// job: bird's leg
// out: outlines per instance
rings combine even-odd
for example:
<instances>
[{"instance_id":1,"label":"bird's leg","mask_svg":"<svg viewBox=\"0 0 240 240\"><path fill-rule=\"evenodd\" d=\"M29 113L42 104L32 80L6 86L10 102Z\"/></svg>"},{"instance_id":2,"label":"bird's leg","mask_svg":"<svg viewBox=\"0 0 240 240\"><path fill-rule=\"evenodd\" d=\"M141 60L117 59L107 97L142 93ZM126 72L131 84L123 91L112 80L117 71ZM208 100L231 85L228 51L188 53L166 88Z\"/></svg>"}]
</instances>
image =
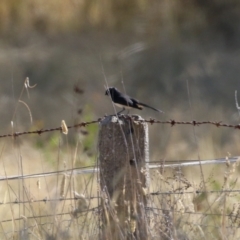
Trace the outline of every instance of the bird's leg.
<instances>
[{"instance_id":1,"label":"bird's leg","mask_svg":"<svg viewBox=\"0 0 240 240\"><path fill-rule=\"evenodd\" d=\"M118 115L124 111L125 111L125 110L124 106L123 109L116 114Z\"/></svg>"}]
</instances>

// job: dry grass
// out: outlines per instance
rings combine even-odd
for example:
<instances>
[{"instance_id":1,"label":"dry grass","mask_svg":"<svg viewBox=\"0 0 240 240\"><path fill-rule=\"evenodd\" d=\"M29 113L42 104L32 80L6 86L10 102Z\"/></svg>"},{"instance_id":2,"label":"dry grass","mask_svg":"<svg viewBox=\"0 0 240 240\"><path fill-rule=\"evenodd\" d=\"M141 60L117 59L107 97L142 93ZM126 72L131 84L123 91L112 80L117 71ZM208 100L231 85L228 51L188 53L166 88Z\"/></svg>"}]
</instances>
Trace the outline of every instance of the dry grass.
<instances>
[{"instance_id":1,"label":"dry grass","mask_svg":"<svg viewBox=\"0 0 240 240\"><path fill-rule=\"evenodd\" d=\"M181 3L172 0L154 1L150 4L146 0L133 1L125 0L119 5L110 0L100 1L60 1L2 0L0 6L0 33L8 39L25 47L2 47L1 61L2 65L1 78L9 80L9 76L15 74L12 89L22 84L20 80L27 73L33 73L31 77L47 83L40 86L39 99L34 101L33 93L29 101L19 97L20 105L14 113L15 99L14 94L9 95L9 81L4 81L5 87L1 96L1 110L8 125L10 119L19 124L16 129L40 128L52 126L58 116L55 110L60 108L61 116L70 116L77 108L72 107L74 101L65 84L78 78L85 79L80 83L89 82L89 92L96 92L90 97L97 103L94 107L99 111L106 112L110 109L103 104L100 91L93 89L103 85L103 81L99 83L102 71L100 65L112 64L108 74L111 83L122 82L123 75L115 73L125 65L139 76L126 71L126 77L136 77L142 91L149 87L155 90L155 100L159 101L160 90L171 96L163 105L170 113L166 118L189 119L188 103L178 101L184 94L177 95L175 90L183 91L186 77L196 81L212 78L218 82L206 89L208 94L218 90L225 105L229 107L225 97L234 93L231 88L237 80L234 66L238 66L238 55L223 51L218 54L214 47L212 53L199 47L191 51L187 51L191 44L185 43L184 48L171 55L176 49L175 45L182 45L182 38L197 36L204 29L207 33L216 31L216 38L232 42L235 35L227 34L229 29L238 36L233 29L237 25L238 7L233 14L231 6L222 16L215 8L219 6L213 2L208 8L204 5L194 5L200 1L193 2L186 7ZM63 170L63 172L50 176L0 181L0 239L97 239L103 228L99 196L101 192L97 176L93 174L74 175L65 170L95 164L96 149L97 127L89 129L91 137L84 143L86 137L78 132L69 132L66 136L61 133L46 136L26 136L15 139L1 139L0 152L0 177L52 172ZM150 239L240 239L239 226L240 203L239 198L238 163L230 164L226 161L225 166L190 167L170 170L162 169L150 170L151 186L146 192L150 202L144 210L148 218L146 222ZM212 127L169 127L154 125L150 131L150 136L152 151L151 156L153 161L180 159L200 159L220 157L239 154L238 142L239 138L238 130L229 130ZM111 39L111 34L102 39L98 38L98 33L89 39L82 36L74 42L69 40L64 48L53 43L48 43L49 39L39 39L46 48L39 45L38 35L33 38L33 45L28 45L34 31L48 35L73 33L92 27L103 29L123 29L127 30L120 38L130 37L125 42L121 40L121 45L118 35ZM206 118L218 121L239 121L232 114L232 110L225 111L224 107L206 106L203 100L206 94L197 84L193 93L194 117L198 119ZM152 56L141 61L136 55L123 58L123 62L116 64L119 59L119 52L123 49L129 49L141 40L147 47L142 49ZM45 102L38 121L29 126L32 116L32 106ZM66 92L60 96L69 104L65 113L63 103L52 99L53 93L64 91L56 86L61 83ZM106 216L116 212L110 201L106 201ZM154 45L159 46L159 35L169 44L161 43L161 50L156 51ZM159 75L147 65L156 65L164 75ZM227 25L223 24L221 17L230 14ZM135 219L130 219L130 230L135 228ZM96 60L101 52L105 54L101 62ZM230 84L223 85L223 79L232 80ZM14 131L4 125L4 133ZM223 75L219 68L225 68L227 74ZM46 115L50 117L44 123L42 119ZM203 52L204 58L196 58ZM90 108L87 118L92 117ZM64 67L72 69L66 73ZM158 79L163 79L164 83L158 83ZM125 239L127 235L121 235L120 239ZM148 61L156 56L155 62ZM133 35L128 34L129 29L133 31ZM191 63L182 66L183 61ZM215 37L211 42L215 47ZM72 122L80 120L72 117ZM135 34L140 37L132 40ZM37 79L35 68L39 71ZM58 53L51 57L54 50ZM220 91L221 82L224 90ZM53 109L47 108L52 103ZM188 55L180 53L185 50ZM17 35L13 39L8 36ZM62 124L66 134L66 126ZM95 57L91 58L88 51ZM139 61L140 65L132 64ZM59 59L65 60L59 64ZM23 41L19 36L24 35ZM103 46L95 49L96 45Z\"/></svg>"},{"instance_id":2,"label":"dry grass","mask_svg":"<svg viewBox=\"0 0 240 240\"><path fill-rule=\"evenodd\" d=\"M239 221L238 217L240 209L238 193L231 190L239 190L238 173L238 163L229 164L226 157L226 166L204 166L201 171L199 166L183 168L150 170L151 186L147 192L149 203L145 210L148 217L147 224L150 239L229 239L235 239L239 237ZM1 222L0 239L96 239L103 227L101 217L98 196L100 191L98 182L95 174L77 175L64 172L55 175L21 180L6 180L1 182L1 203L0 208ZM78 161L82 160L83 153L78 151L79 143L75 147L59 140L64 136L60 132L58 138L60 146L50 149L34 147L29 141L24 141L22 137L18 139L5 139L1 147L1 175L6 176L37 173L43 173L69 169L81 165ZM114 205L107 209L114 212ZM83 161L92 161L85 156ZM123 234L119 239L126 239ZM201 145L201 138L198 143Z\"/></svg>"},{"instance_id":3,"label":"dry grass","mask_svg":"<svg viewBox=\"0 0 240 240\"><path fill-rule=\"evenodd\" d=\"M0 161L1 176L7 178L1 181L0 196L0 216L0 239L91 239L102 238L102 229L110 238L113 234L121 239L126 239L130 232L136 228L137 215L126 220L127 229L116 228L119 232L112 233L111 229L107 229L102 220L102 213L108 219L112 219L118 227L118 213L112 199L108 199L108 193L101 190L97 174L75 174L70 170L78 167L95 166L98 153L96 149L97 125L91 125L86 129L68 129L65 121L60 121L62 132L54 132L46 137L41 135L23 136L15 138L2 138ZM176 168L169 170L162 168L150 171L151 184L149 189L142 189L148 200L147 206L142 202L138 202L140 209L145 212L147 229L150 239L225 239L235 239L240 236L238 214L240 210L237 193L239 188L238 175L238 162L232 164L228 162L226 157L226 166L201 166ZM228 150L237 152L238 130L232 129L223 130L214 126L196 126L172 127L153 124L155 129L150 131L150 141L158 133L160 126L162 129L161 136L167 136L152 156L156 156L155 161L174 159L207 158L222 157L227 154ZM24 175L42 173L43 175L36 178L16 179L12 180L8 178L13 175ZM21 109L16 107L15 117ZM131 208L131 203L126 202L126 207ZM154 145L159 146L155 138ZM227 139L222 145L221 139ZM100 205L101 198L105 204ZM22 100L22 93L18 99ZM49 176L44 174L52 172ZM31 107L27 110L31 113ZM134 233L130 236L134 239Z\"/></svg>"},{"instance_id":4,"label":"dry grass","mask_svg":"<svg viewBox=\"0 0 240 240\"><path fill-rule=\"evenodd\" d=\"M28 239L24 237L31 239L68 239L68 236L74 236L75 239L79 239L79 235L83 236L85 235L90 236L90 232L92 226L95 213L94 207L96 207L97 200L93 199L89 201L90 197L96 196L96 179L92 176L87 175L85 176L68 174L64 173L47 176L17 180L8 180L2 181L1 194L1 199L2 205L0 206L1 218L1 239L8 239L12 237L15 239ZM61 150L49 153L52 162L46 161L43 151L32 147L29 143L23 143L19 147L9 147L9 149L2 147L1 175L8 177L16 175L52 172L69 168L74 168L76 162L74 157L73 162L69 162L69 155L65 153L61 153ZM93 209L93 211L85 211L88 209Z\"/></svg>"},{"instance_id":5,"label":"dry grass","mask_svg":"<svg viewBox=\"0 0 240 240\"><path fill-rule=\"evenodd\" d=\"M201 176L199 167L190 167L187 171L186 177L182 169L174 169L164 172L157 170L152 171L151 175L152 183L152 191L160 194L152 198L154 212L153 219L153 228L157 229L156 235L160 235L165 239L169 239L173 238L180 239L235 239L239 237L238 222L238 217L236 211L236 206L239 200L237 194L239 186L237 169L239 162L232 164L228 164L226 159L226 165L221 167L208 166L203 168L203 176ZM209 167L213 171L209 172ZM232 192L235 188L237 192Z\"/></svg>"}]
</instances>

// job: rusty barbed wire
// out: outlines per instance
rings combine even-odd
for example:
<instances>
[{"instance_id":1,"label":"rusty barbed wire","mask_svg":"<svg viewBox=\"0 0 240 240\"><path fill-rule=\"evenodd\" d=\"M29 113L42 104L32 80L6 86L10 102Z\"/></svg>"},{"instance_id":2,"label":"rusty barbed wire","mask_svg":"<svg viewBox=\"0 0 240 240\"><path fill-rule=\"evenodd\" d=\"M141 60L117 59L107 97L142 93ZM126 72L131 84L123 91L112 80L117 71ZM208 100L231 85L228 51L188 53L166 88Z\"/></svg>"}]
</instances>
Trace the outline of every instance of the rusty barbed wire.
<instances>
[{"instance_id":1,"label":"rusty barbed wire","mask_svg":"<svg viewBox=\"0 0 240 240\"><path fill-rule=\"evenodd\" d=\"M183 213L179 210L172 210L155 207L147 207L144 209L152 211L164 211L176 213ZM98 214L102 211L101 207L92 207L94 208L84 210L81 212L82 214L91 212L97 214ZM223 216L230 217L233 215L231 214L213 213L204 213L206 217L207 216ZM52 214L46 214L44 215L29 216L26 218L31 219L44 218L53 216ZM184 214L197 215L202 215L202 213L200 212L185 211ZM69 212L63 212L61 213L56 213L54 216L60 216L72 214ZM24 216L20 216L22 217L14 218L15 221L25 220ZM11 222L13 220L11 219L4 219L6 220L2 220L1 223ZM236 214L235 218L240 218L240 216Z\"/></svg>"},{"instance_id":2,"label":"rusty barbed wire","mask_svg":"<svg viewBox=\"0 0 240 240\"><path fill-rule=\"evenodd\" d=\"M28 200L22 201L16 198L14 201L4 202L0 202L0 205L17 204L22 204L35 203L44 202L42 203L57 202L70 201L74 200L76 201L80 199L76 197L67 197L51 198L53 199L49 198L45 197L47 198L41 199L34 199L32 198ZM90 197L86 197L87 200L99 199L101 198L97 196L94 196ZM158 195L160 194L155 193L152 195ZM84 211L86 211L85 209Z\"/></svg>"},{"instance_id":3,"label":"rusty barbed wire","mask_svg":"<svg viewBox=\"0 0 240 240\"><path fill-rule=\"evenodd\" d=\"M207 125L215 125L217 127L225 127L237 129L240 129L240 124L235 124L237 125L232 124L222 123L222 121L198 121L194 120L190 121L177 121L175 120L161 121L150 118L149 120L137 120L140 122L144 122L152 124L150 125L157 123L166 124L170 124L172 127L176 125L190 125L194 126Z\"/></svg>"},{"instance_id":4,"label":"rusty barbed wire","mask_svg":"<svg viewBox=\"0 0 240 240\"><path fill-rule=\"evenodd\" d=\"M99 207L94 207L90 209L83 210L82 213L88 213L90 212L98 214L100 210ZM29 216L26 218L29 219L44 218L49 217L53 217L53 214L45 214L45 215ZM54 216L59 216L68 215L72 213L70 212L63 212L61 213L55 213ZM14 218L14 221L17 221L27 219L23 217L25 216L20 216L22 217ZM7 219L5 220L1 220L1 223L11 222L13 220L11 219Z\"/></svg>"},{"instance_id":5,"label":"rusty barbed wire","mask_svg":"<svg viewBox=\"0 0 240 240\"><path fill-rule=\"evenodd\" d=\"M216 193L214 194L231 193L239 193L240 191L240 189L236 189L226 190L220 189L222 190L214 190L204 191L200 190L188 191L167 191L163 192L157 191L149 193L149 195L155 196L160 195L175 195L192 194L212 194Z\"/></svg>"},{"instance_id":6,"label":"rusty barbed wire","mask_svg":"<svg viewBox=\"0 0 240 240\"><path fill-rule=\"evenodd\" d=\"M205 191L201 190L187 191L163 191L165 192L157 191L148 193L148 195L151 195L152 197L156 197L159 195L174 195L193 194L198 194L196 195L203 194L213 194L232 193L239 193L240 191L240 189L236 189L226 190L220 189L222 190L213 190ZM73 200L76 201L80 199L76 197L68 197L50 198L46 198L48 197L41 199L36 199L32 198L28 200L23 201L16 198L14 201L6 201L4 202L0 201L0 205L17 204L40 203L38 202L47 203L54 202L73 201ZM89 201L97 199L102 199L101 197L97 196L90 196L92 197L87 197L85 198ZM86 212L87 210L83 210L83 212ZM90 211L93 209L89 209L88 211Z\"/></svg>"},{"instance_id":7,"label":"rusty barbed wire","mask_svg":"<svg viewBox=\"0 0 240 240\"><path fill-rule=\"evenodd\" d=\"M151 125L156 124L166 124L171 125L171 127L178 125L189 125L193 126L208 125L213 125L217 127L225 127L229 128L240 129L240 124L232 124L224 123L221 121L198 121L194 120L190 121L180 121L169 119L171 120L164 121L158 120L151 118L144 120L136 119L134 115L133 116L127 115L120 115L120 116L135 122L143 122L151 124ZM58 127L47 129L42 129L30 131L17 132L0 135L0 138L12 137L15 138L20 136L25 135L35 134L40 135L47 132L60 131L62 132L62 127L60 126ZM85 127L92 124L99 123L107 116L100 118L96 120L94 120L86 122L82 122L71 126L67 126L68 129L76 128Z\"/></svg>"},{"instance_id":8,"label":"rusty barbed wire","mask_svg":"<svg viewBox=\"0 0 240 240\"><path fill-rule=\"evenodd\" d=\"M62 133L62 126L59 126L61 127L57 127L48 129L41 129L32 131L16 132L8 134L0 135L0 138L10 137L14 137L15 138L22 135L27 135L34 134L41 135L43 133L55 131L61 131ZM97 119L99 120L95 120L87 122L82 122L71 126L67 126L68 129L74 128L85 127L91 124L95 123L99 123L102 119L102 118Z\"/></svg>"}]
</instances>

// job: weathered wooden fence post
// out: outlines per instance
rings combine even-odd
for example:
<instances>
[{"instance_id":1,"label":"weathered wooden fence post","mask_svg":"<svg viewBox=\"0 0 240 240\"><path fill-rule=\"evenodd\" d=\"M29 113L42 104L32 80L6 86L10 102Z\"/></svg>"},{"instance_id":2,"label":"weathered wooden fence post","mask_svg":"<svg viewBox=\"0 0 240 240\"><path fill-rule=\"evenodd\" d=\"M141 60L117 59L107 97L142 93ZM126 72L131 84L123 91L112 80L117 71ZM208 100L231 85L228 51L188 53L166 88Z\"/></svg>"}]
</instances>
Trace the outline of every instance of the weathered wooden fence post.
<instances>
[{"instance_id":1,"label":"weathered wooden fence post","mask_svg":"<svg viewBox=\"0 0 240 240\"><path fill-rule=\"evenodd\" d=\"M103 119L100 124L99 137L98 141L99 157L101 195L102 201L102 229L103 239L148 239L148 223L146 214L148 179L149 174L148 169L149 153L148 130L148 125L144 122L138 120L143 120L140 116L132 115L134 116L121 115L119 116L108 116Z\"/></svg>"}]
</instances>

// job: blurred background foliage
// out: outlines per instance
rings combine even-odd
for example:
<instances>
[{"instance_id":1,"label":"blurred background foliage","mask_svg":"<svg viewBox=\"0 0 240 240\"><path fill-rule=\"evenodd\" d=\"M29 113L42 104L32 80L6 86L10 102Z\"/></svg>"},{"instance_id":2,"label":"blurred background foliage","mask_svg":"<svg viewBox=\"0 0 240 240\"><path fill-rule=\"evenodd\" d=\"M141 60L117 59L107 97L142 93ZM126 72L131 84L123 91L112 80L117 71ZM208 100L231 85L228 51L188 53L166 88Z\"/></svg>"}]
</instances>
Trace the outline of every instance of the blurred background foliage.
<instances>
[{"instance_id":1,"label":"blurred background foliage","mask_svg":"<svg viewBox=\"0 0 240 240\"><path fill-rule=\"evenodd\" d=\"M11 131L10 122L17 123L17 132L38 127L40 122L43 128L58 126L63 118L69 124L83 120L85 116L92 116L93 119L114 112L111 103L104 95L104 87L107 83L122 90L125 88L128 93L166 112L165 116L160 116L148 110L141 112L144 117L152 116L159 119L208 120L224 121L236 123L240 120L235 106L234 91L240 89L238 77L240 73L240 0L211 0L186 0L182 1L166 0L123 0L119 1L105 0L68 0L64 1L50 0L1 0L0 9L0 92L1 134ZM197 134L204 139L208 135L208 139L203 141L203 150L212 145L213 152L222 156L228 150L234 152L236 148L229 146L233 139L236 140L236 131L227 132L223 130L217 131L201 128ZM156 144L155 149L168 150L170 138L179 141L192 138L188 130L179 129L168 135L169 130L162 129L166 140ZM30 85L38 84L35 88L30 90L30 98L26 93L20 98L27 103L33 116L33 123L29 119L29 114L25 106L17 101L20 95L26 77L30 77ZM179 144L175 149L175 155L185 157L180 154L186 147ZM217 138L218 145L227 147L217 151L212 141ZM152 137L157 143L161 140L160 132ZM76 86L81 89L82 93L73 92ZM89 149L89 139L86 144Z\"/></svg>"}]
</instances>

